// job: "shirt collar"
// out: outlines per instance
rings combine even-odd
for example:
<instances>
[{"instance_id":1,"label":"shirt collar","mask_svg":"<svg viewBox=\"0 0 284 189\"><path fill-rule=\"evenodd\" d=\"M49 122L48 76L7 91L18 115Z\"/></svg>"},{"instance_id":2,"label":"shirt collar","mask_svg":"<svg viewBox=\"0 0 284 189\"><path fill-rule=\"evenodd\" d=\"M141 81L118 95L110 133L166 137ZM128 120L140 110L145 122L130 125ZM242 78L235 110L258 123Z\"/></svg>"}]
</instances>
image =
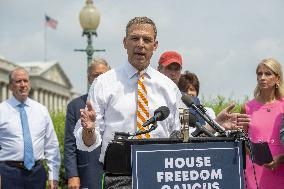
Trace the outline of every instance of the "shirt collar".
<instances>
[{"instance_id":1,"label":"shirt collar","mask_svg":"<svg viewBox=\"0 0 284 189\"><path fill-rule=\"evenodd\" d=\"M9 103L10 103L12 107L16 107L20 104L23 103L18 100L13 96L12 96L9 101ZM30 100L31 99L27 98L24 103L26 106L30 106Z\"/></svg>"},{"instance_id":2,"label":"shirt collar","mask_svg":"<svg viewBox=\"0 0 284 189\"><path fill-rule=\"evenodd\" d=\"M134 77L134 76L138 77L138 70L132 66L128 61L125 65L125 71L127 75L127 78L130 79ZM146 77L147 77L151 78L153 73L153 69L150 65L145 69L143 71L144 73Z\"/></svg>"}]
</instances>

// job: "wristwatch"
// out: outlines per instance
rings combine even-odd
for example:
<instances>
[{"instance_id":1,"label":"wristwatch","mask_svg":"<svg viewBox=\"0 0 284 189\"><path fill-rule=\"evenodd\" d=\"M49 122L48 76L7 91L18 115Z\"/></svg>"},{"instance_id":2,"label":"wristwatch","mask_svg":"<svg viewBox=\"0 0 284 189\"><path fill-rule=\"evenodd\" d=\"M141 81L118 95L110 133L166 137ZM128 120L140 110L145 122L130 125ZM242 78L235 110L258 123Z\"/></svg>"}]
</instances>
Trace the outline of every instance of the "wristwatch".
<instances>
[{"instance_id":1,"label":"wristwatch","mask_svg":"<svg viewBox=\"0 0 284 189\"><path fill-rule=\"evenodd\" d=\"M95 128L89 129L83 128L84 131L88 133L95 133Z\"/></svg>"}]
</instances>

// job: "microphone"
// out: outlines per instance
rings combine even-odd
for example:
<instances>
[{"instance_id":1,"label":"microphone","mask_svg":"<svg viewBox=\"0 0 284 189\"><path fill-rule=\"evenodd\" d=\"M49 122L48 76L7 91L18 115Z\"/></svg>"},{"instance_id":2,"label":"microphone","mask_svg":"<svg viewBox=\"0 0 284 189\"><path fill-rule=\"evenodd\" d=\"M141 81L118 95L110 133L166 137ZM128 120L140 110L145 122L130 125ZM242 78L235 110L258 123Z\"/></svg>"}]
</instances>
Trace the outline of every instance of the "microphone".
<instances>
[{"instance_id":1,"label":"microphone","mask_svg":"<svg viewBox=\"0 0 284 189\"><path fill-rule=\"evenodd\" d=\"M149 133L157 128L158 124L157 126L157 122L154 122L150 128L146 130L142 131L139 131L135 132L133 136L135 136L143 134Z\"/></svg>"},{"instance_id":2,"label":"microphone","mask_svg":"<svg viewBox=\"0 0 284 189\"><path fill-rule=\"evenodd\" d=\"M189 114L189 126L192 127L196 128L196 130L192 133L190 134L194 137L196 137L203 133L208 136L213 137L215 137L214 134L213 134L209 131L203 126L202 127L198 121L197 123L197 120L195 116L190 113Z\"/></svg>"},{"instance_id":3,"label":"microphone","mask_svg":"<svg viewBox=\"0 0 284 189\"><path fill-rule=\"evenodd\" d=\"M143 124L142 126L145 127L158 121L162 121L168 117L170 112L169 108L165 106L162 106L160 107L154 111L154 116L149 119L144 123Z\"/></svg>"},{"instance_id":4,"label":"microphone","mask_svg":"<svg viewBox=\"0 0 284 189\"><path fill-rule=\"evenodd\" d=\"M128 137L132 135L131 133L127 132L115 132L115 136L116 135L124 137Z\"/></svg>"},{"instance_id":5,"label":"microphone","mask_svg":"<svg viewBox=\"0 0 284 189\"><path fill-rule=\"evenodd\" d=\"M190 113L189 112L188 119L188 125L191 127L195 127L195 125L197 121L196 117L192 114Z\"/></svg>"},{"instance_id":6,"label":"microphone","mask_svg":"<svg viewBox=\"0 0 284 189\"><path fill-rule=\"evenodd\" d=\"M213 129L221 134L226 134L225 131L226 130L215 121L216 120L210 119L212 118L205 113L207 112L203 112L200 108L195 105L193 101L191 96L187 95L183 95L181 98L181 99L183 102L187 107L191 107L206 121Z\"/></svg>"},{"instance_id":7,"label":"microphone","mask_svg":"<svg viewBox=\"0 0 284 189\"><path fill-rule=\"evenodd\" d=\"M171 131L173 132L171 133L169 138L179 139L182 138L182 134L181 131L177 130L173 130L175 131Z\"/></svg>"},{"instance_id":8,"label":"microphone","mask_svg":"<svg viewBox=\"0 0 284 189\"><path fill-rule=\"evenodd\" d=\"M151 124L153 125L148 129L143 131L133 132L135 133L123 132L115 132L115 139L120 138L118 137L127 138L131 136L137 136L137 135L149 133L157 128L157 121L162 121L168 117L170 112L169 108L165 106L162 106L160 107L154 111L154 116L147 120L142 126L145 127Z\"/></svg>"}]
</instances>

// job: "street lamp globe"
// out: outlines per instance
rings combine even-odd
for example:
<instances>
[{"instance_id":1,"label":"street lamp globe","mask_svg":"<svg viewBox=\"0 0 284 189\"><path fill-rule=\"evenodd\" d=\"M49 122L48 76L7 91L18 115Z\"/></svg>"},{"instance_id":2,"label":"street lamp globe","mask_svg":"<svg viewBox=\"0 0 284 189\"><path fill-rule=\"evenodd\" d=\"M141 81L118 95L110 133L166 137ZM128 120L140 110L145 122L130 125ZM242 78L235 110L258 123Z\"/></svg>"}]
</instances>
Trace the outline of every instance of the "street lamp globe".
<instances>
[{"instance_id":1,"label":"street lamp globe","mask_svg":"<svg viewBox=\"0 0 284 189\"><path fill-rule=\"evenodd\" d=\"M100 20L100 14L99 12L93 4L93 1L91 0L86 0L86 4L82 9L79 16L80 24L84 32L90 31L96 35L96 30L99 24Z\"/></svg>"},{"instance_id":2,"label":"street lamp globe","mask_svg":"<svg viewBox=\"0 0 284 189\"><path fill-rule=\"evenodd\" d=\"M98 50L93 48L92 39L93 34L96 38L97 37L97 33L96 30L100 22L100 14L98 10L95 7L92 0L86 0L86 4L82 9L80 12L79 17L80 24L83 30L82 36L86 36L87 38L87 45L86 49L75 49L75 51L81 51L86 52L87 56L87 65L89 66L92 61L93 57L93 53L96 52L101 51L105 51L104 49L102 50ZM87 87L88 89L88 84Z\"/></svg>"}]
</instances>

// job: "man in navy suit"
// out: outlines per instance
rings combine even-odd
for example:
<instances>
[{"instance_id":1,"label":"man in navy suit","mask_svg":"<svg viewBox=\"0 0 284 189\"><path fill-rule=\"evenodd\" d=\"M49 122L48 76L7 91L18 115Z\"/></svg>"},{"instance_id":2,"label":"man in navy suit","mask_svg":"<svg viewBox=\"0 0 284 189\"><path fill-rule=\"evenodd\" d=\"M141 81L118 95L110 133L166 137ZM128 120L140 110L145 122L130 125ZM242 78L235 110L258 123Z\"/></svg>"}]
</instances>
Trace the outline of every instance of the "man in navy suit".
<instances>
[{"instance_id":1,"label":"man in navy suit","mask_svg":"<svg viewBox=\"0 0 284 189\"><path fill-rule=\"evenodd\" d=\"M85 108L87 99L87 94L86 94L73 100L69 103L67 107L66 120L65 130L64 145L64 161L66 176L68 180L68 188L71 189L87 188L90 189L97 189L101 188L101 182L103 170L102 169L102 164L99 162L100 148L98 148L91 152L82 151L77 149L76 144L76 140L73 133L76 123L80 117L80 109ZM88 82L90 86L94 79L98 77L100 74L104 73L110 69L108 63L103 59L96 59L88 66Z\"/></svg>"}]
</instances>

